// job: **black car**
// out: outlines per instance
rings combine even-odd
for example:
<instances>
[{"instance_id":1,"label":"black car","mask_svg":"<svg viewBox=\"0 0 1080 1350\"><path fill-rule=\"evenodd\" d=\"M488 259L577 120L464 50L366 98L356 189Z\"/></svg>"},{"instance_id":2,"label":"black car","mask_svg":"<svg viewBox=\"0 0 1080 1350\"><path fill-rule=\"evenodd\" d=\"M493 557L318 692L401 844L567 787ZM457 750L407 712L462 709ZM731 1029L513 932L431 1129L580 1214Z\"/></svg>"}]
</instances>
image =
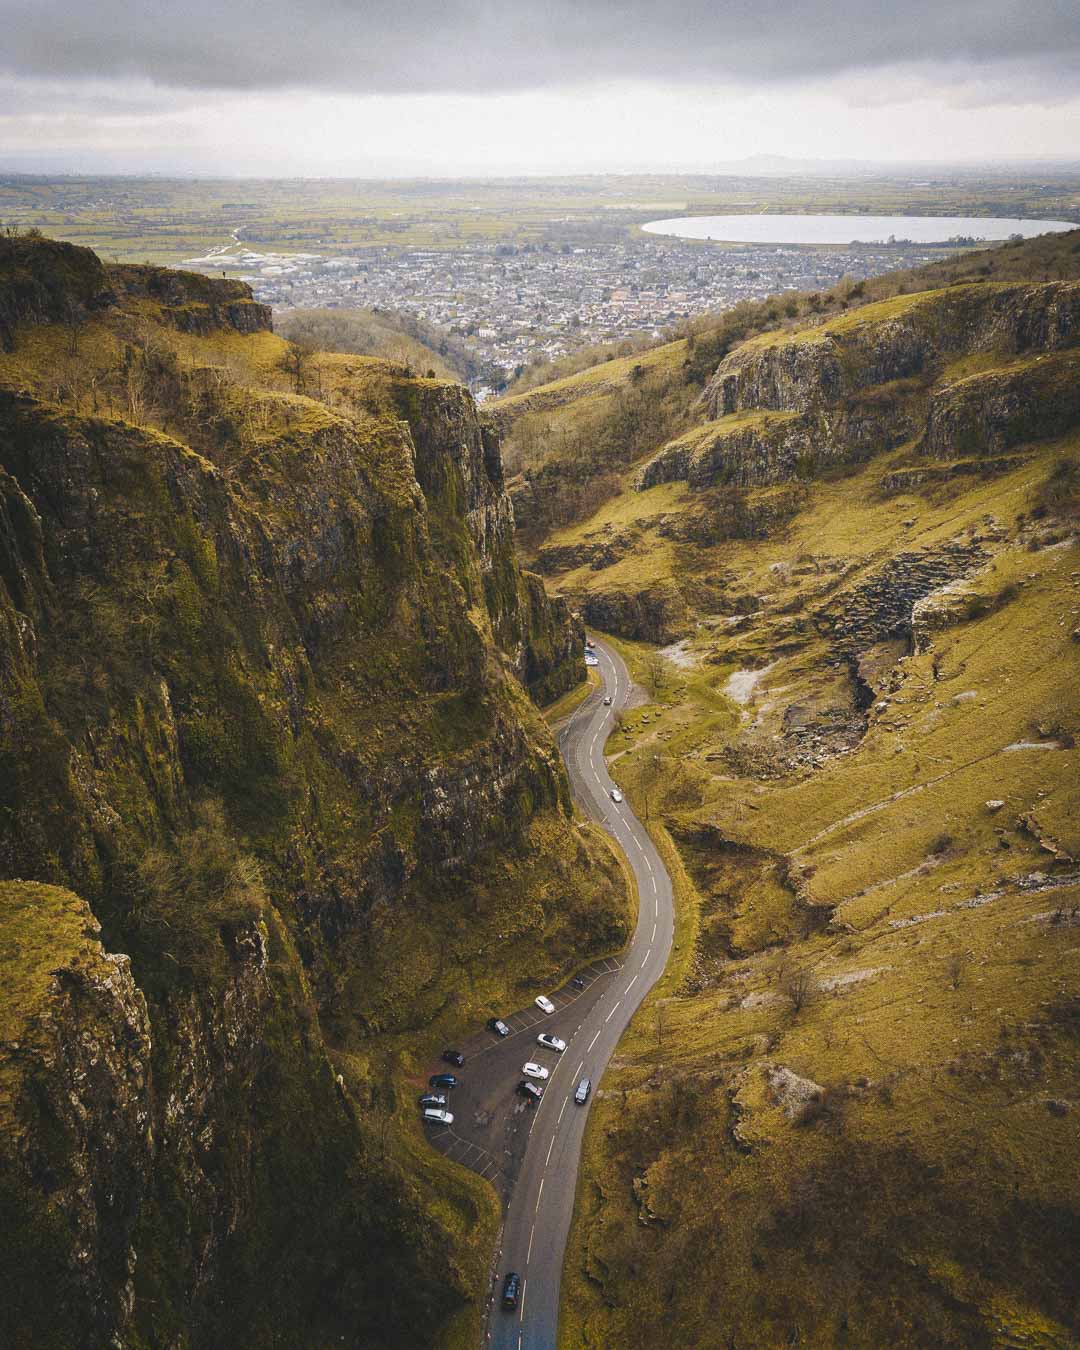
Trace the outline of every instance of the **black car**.
<instances>
[{"instance_id":1,"label":"black car","mask_svg":"<svg viewBox=\"0 0 1080 1350\"><path fill-rule=\"evenodd\" d=\"M500 1037L505 1037L510 1035L510 1028L505 1022L497 1018L491 1018L487 1024L489 1029L495 1034Z\"/></svg>"},{"instance_id":2,"label":"black car","mask_svg":"<svg viewBox=\"0 0 1080 1350\"><path fill-rule=\"evenodd\" d=\"M544 1090L543 1087L533 1082L523 1080L518 1083L516 1091L521 1095L525 1097L530 1104L537 1104L542 1098Z\"/></svg>"},{"instance_id":3,"label":"black car","mask_svg":"<svg viewBox=\"0 0 1080 1350\"><path fill-rule=\"evenodd\" d=\"M511 1310L517 1309L520 1290L520 1276L515 1272L509 1272L506 1276L503 1289L502 1302L504 1309Z\"/></svg>"},{"instance_id":4,"label":"black car","mask_svg":"<svg viewBox=\"0 0 1080 1350\"><path fill-rule=\"evenodd\" d=\"M452 1089L458 1086L460 1081L453 1074L447 1073L439 1073L429 1077L429 1087L435 1090Z\"/></svg>"},{"instance_id":5,"label":"black car","mask_svg":"<svg viewBox=\"0 0 1080 1350\"><path fill-rule=\"evenodd\" d=\"M442 1053L442 1060L457 1067L462 1067L465 1062L465 1056L459 1051L451 1049L445 1049Z\"/></svg>"},{"instance_id":6,"label":"black car","mask_svg":"<svg viewBox=\"0 0 1080 1350\"><path fill-rule=\"evenodd\" d=\"M576 976L571 979L570 984L571 987L576 990L581 991L585 989L585 982L583 978L579 976Z\"/></svg>"}]
</instances>

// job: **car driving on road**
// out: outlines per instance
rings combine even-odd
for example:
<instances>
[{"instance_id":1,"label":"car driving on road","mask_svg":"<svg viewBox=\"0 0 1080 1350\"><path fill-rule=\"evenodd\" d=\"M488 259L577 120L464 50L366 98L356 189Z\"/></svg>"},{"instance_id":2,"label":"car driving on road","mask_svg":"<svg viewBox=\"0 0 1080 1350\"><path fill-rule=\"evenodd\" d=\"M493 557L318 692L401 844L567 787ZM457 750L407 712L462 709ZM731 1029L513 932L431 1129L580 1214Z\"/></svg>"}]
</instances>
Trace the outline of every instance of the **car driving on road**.
<instances>
[{"instance_id":1,"label":"car driving on road","mask_svg":"<svg viewBox=\"0 0 1080 1350\"><path fill-rule=\"evenodd\" d=\"M591 1089L591 1082L589 1078L583 1077L579 1082L574 1095L574 1099L577 1104L584 1104L588 1099Z\"/></svg>"},{"instance_id":2,"label":"car driving on road","mask_svg":"<svg viewBox=\"0 0 1080 1350\"><path fill-rule=\"evenodd\" d=\"M566 1048L566 1043L561 1038L543 1033L537 1035L537 1042L543 1047L554 1051L561 1054Z\"/></svg>"},{"instance_id":3,"label":"car driving on road","mask_svg":"<svg viewBox=\"0 0 1080 1350\"><path fill-rule=\"evenodd\" d=\"M529 1061L523 1065L522 1070L526 1077L542 1081L546 1080L549 1076L549 1071L544 1067L534 1062Z\"/></svg>"},{"instance_id":4,"label":"car driving on road","mask_svg":"<svg viewBox=\"0 0 1080 1350\"><path fill-rule=\"evenodd\" d=\"M425 1122L435 1124L439 1124L449 1126L453 1124L454 1118L453 1114L445 1109L437 1108L425 1108L422 1113L422 1117Z\"/></svg>"},{"instance_id":5,"label":"car driving on road","mask_svg":"<svg viewBox=\"0 0 1080 1350\"><path fill-rule=\"evenodd\" d=\"M612 696L608 695L603 698L603 706L611 706L613 701Z\"/></svg>"},{"instance_id":6,"label":"car driving on road","mask_svg":"<svg viewBox=\"0 0 1080 1350\"><path fill-rule=\"evenodd\" d=\"M520 1276L514 1272L509 1272L506 1276L503 1289L502 1304L505 1309L512 1310L517 1308L520 1288Z\"/></svg>"},{"instance_id":7,"label":"car driving on road","mask_svg":"<svg viewBox=\"0 0 1080 1350\"><path fill-rule=\"evenodd\" d=\"M550 999L545 996L541 995L534 1000L536 1007L546 1014L550 1015L556 1012L555 1006Z\"/></svg>"},{"instance_id":8,"label":"car driving on road","mask_svg":"<svg viewBox=\"0 0 1080 1350\"><path fill-rule=\"evenodd\" d=\"M623 802L624 798L622 792L617 788L613 788L610 793L611 800L617 804Z\"/></svg>"}]
</instances>

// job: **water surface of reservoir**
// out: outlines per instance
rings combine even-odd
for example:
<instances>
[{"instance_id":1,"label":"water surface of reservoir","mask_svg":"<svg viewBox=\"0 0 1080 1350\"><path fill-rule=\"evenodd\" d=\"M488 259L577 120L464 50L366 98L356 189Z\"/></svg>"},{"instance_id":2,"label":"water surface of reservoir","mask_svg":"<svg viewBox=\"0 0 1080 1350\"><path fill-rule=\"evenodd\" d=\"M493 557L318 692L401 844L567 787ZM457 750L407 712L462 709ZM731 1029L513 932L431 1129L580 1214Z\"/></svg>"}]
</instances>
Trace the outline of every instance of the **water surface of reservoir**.
<instances>
[{"instance_id":1,"label":"water surface of reservoir","mask_svg":"<svg viewBox=\"0 0 1080 1350\"><path fill-rule=\"evenodd\" d=\"M824 245L886 242L890 237L922 244L942 243L958 236L998 243L1017 233L1027 239L1043 233L1073 230L1078 225L1062 221L991 217L832 215L753 214L669 218L643 225L646 232L683 238L724 242Z\"/></svg>"}]
</instances>

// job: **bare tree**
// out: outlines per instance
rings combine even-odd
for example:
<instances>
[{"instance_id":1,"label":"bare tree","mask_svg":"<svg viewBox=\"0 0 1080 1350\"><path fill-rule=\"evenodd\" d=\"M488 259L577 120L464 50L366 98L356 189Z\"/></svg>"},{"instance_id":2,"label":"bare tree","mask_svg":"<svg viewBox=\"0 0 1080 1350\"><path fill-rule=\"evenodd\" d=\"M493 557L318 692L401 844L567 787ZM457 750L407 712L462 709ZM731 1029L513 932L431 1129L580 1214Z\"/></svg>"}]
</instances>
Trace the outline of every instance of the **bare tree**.
<instances>
[{"instance_id":1,"label":"bare tree","mask_svg":"<svg viewBox=\"0 0 1080 1350\"><path fill-rule=\"evenodd\" d=\"M820 987L816 974L808 967L785 967L778 980L780 992L788 999L793 1017L797 1017L800 1012L817 997Z\"/></svg>"},{"instance_id":2,"label":"bare tree","mask_svg":"<svg viewBox=\"0 0 1080 1350\"><path fill-rule=\"evenodd\" d=\"M954 990L958 989L962 981L964 971L969 960L969 953L957 949L950 954L946 967L950 987Z\"/></svg>"},{"instance_id":3,"label":"bare tree","mask_svg":"<svg viewBox=\"0 0 1080 1350\"><path fill-rule=\"evenodd\" d=\"M657 754L651 753L644 756L640 762L639 771L639 785L642 793L646 820L650 818L650 800L655 801L660 782L660 758Z\"/></svg>"},{"instance_id":4,"label":"bare tree","mask_svg":"<svg viewBox=\"0 0 1080 1350\"><path fill-rule=\"evenodd\" d=\"M296 394L303 393L306 381L312 362L314 353L312 348L306 341L288 341L280 360L281 369L293 380Z\"/></svg>"},{"instance_id":5,"label":"bare tree","mask_svg":"<svg viewBox=\"0 0 1080 1350\"><path fill-rule=\"evenodd\" d=\"M672 669L670 664L658 651L654 651L645 658L644 665L644 672L645 682L651 696L654 700L658 698L660 691L667 688L670 684L672 679Z\"/></svg>"},{"instance_id":6,"label":"bare tree","mask_svg":"<svg viewBox=\"0 0 1080 1350\"><path fill-rule=\"evenodd\" d=\"M69 298L64 306L63 317L63 324L67 337L67 346L68 354L73 357L78 355L80 337L85 317L82 307L74 300Z\"/></svg>"}]
</instances>

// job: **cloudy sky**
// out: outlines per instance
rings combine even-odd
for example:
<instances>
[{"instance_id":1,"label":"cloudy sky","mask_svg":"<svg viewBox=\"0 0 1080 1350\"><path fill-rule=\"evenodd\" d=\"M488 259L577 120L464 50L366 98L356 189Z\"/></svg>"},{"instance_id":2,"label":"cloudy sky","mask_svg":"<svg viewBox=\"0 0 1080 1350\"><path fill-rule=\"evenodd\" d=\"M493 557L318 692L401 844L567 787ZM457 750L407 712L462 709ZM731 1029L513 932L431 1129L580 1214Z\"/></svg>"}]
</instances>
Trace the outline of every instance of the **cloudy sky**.
<instances>
[{"instance_id":1,"label":"cloudy sky","mask_svg":"<svg viewBox=\"0 0 1080 1350\"><path fill-rule=\"evenodd\" d=\"M560 172L598 170L696 170L755 154L880 160L1080 157L1080 0L489 0L0 0L0 167L45 170L367 175Z\"/></svg>"}]
</instances>

